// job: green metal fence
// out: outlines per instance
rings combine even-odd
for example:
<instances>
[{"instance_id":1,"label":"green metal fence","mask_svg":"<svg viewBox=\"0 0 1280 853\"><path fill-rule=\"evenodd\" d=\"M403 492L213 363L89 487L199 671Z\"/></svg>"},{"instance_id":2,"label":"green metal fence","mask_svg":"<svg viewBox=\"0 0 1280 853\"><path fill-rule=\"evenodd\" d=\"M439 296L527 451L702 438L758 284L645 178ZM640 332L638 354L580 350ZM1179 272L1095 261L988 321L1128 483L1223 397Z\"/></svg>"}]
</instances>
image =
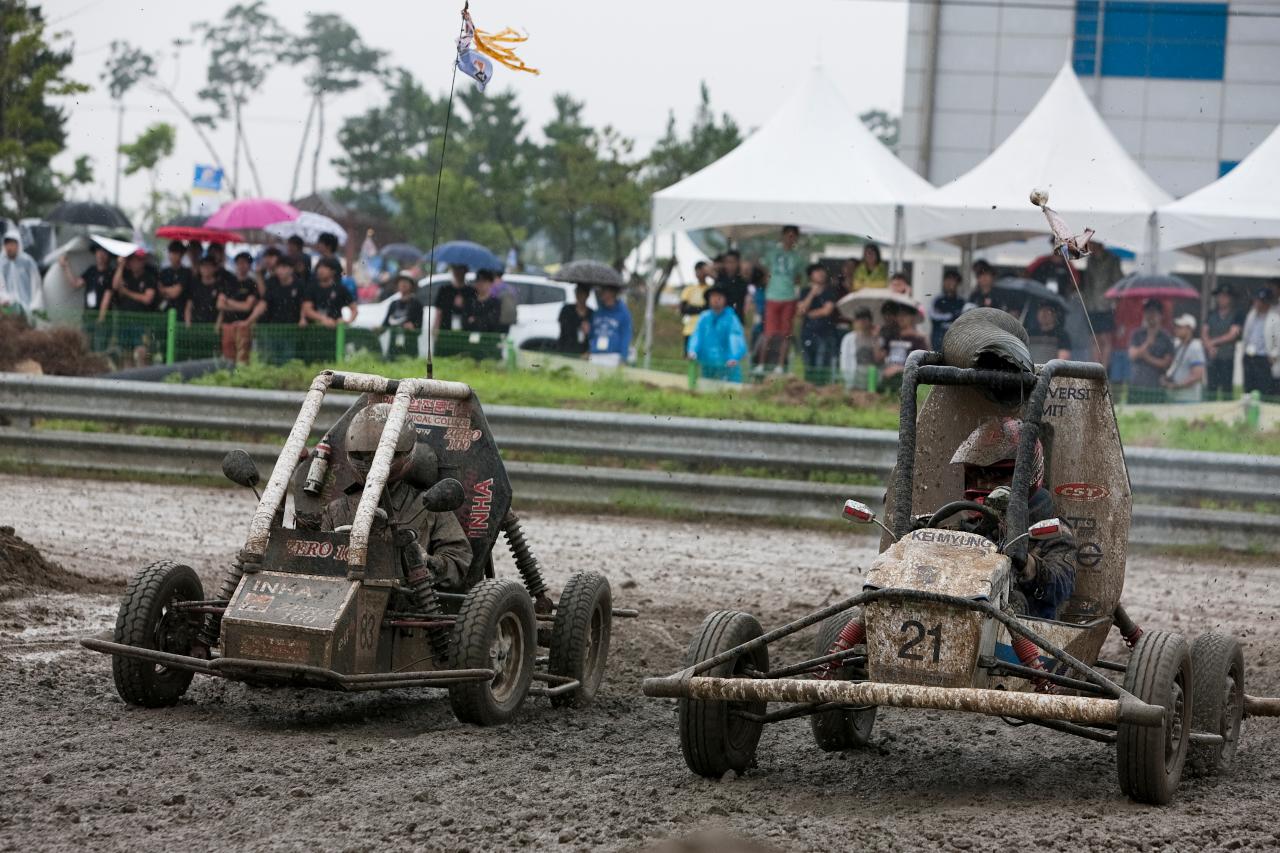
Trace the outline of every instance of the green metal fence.
<instances>
[{"instance_id":1,"label":"green metal fence","mask_svg":"<svg viewBox=\"0 0 1280 853\"><path fill-rule=\"evenodd\" d=\"M95 311L85 311L78 321L86 336L90 349L114 357L118 362L165 364L218 357L247 359L249 355L263 363L280 364L295 360L311 363L343 363L351 354L370 353L390 360L402 357L425 357L427 343L422 333L354 328L340 322L333 326L255 323L251 324L187 324L172 310L148 313L109 311L102 317ZM442 330L435 337L436 356L463 356L481 360L504 360L510 348L504 334ZM76 323L76 318L67 317L62 322Z\"/></svg>"}]
</instances>

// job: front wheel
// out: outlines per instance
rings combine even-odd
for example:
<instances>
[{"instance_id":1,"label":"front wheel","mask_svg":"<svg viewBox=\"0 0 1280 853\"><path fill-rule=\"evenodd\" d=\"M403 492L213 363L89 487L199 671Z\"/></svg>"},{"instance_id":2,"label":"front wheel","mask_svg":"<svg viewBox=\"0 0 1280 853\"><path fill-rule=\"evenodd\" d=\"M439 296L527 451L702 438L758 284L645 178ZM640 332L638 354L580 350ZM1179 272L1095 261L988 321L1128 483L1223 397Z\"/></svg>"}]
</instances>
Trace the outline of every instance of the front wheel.
<instances>
[{"instance_id":1,"label":"front wheel","mask_svg":"<svg viewBox=\"0 0 1280 853\"><path fill-rule=\"evenodd\" d=\"M763 714L768 706L766 702L732 702L712 700L680 699L678 705L680 743L686 763L692 771L706 777L719 778L731 769L740 774L753 765L763 723L745 718L741 714ZM685 667L691 666L761 636L762 628L752 615L734 611L717 611L708 615L691 640L685 659ZM761 646L753 651L714 667L700 675L711 677L729 678L741 674L749 667L763 674L769 669L767 647Z\"/></svg>"},{"instance_id":2,"label":"front wheel","mask_svg":"<svg viewBox=\"0 0 1280 853\"><path fill-rule=\"evenodd\" d=\"M553 707L585 707L590 705L603 679L610 641L612 612L610 584L603 575L592 572L581 572L573 575L565 586L558 603L549 644L549 673L579 680L578 688L568 693L550 697Z\"/></svg>"},{"instance_id":3,"label":"front wheel","mask_svg":"<svg viewBox=\"0 0 1280 853\"><path fill-rule=\"evenodd\" d=\"M144 568L129 581L118 612L113 639L117 643L181 655L189 654L197 636L199 623L188 614L174 609L173 605L182 601L202 601L204 596L200 579L191 567L168 561L159 561ZM194 675L192 671L169 667L133 657L112 656L112 671L118 694L126 703L146 707L163 707L175 704L189 687Z\"/></svg>"},{"instance_id":4,"label":"front wheel","mask_svg":"<svg viewBox=\"0 0 1280 853\"><path fill-rule=\"evenodd\" d=\"M852 709L837 709L815 713L809 719L815 741L820 749L829 752L847 750L865 746L869 742L876 716L876 708L872 706ZM861 610L854 609L831 617L824 622L819 632L815 649L815 657L824 656L832 652L840 632L851 619L862 619ZM856 668L850 665L844 665L833 669L828 677L835 680L866 679L865 667Z\"/></svg>"},{"instance_id":5,"label":"front wheel","mask_svg":"<svg viewBox=\"0 0 1280 853\"><path fill-rule=\"evenodd\" d=\"M490 682L466 682L452 685L449 689L451 706L458 721L480 725L495 725L507 722L516 714L526 698L533 675L536 646L535 612L532 601L523 585L508 579L486 579L477 584L466 596L457 615L450 644L451 669L494 669L495 675Z\"/></svg>"},{"instance_id":6,"label":"front wheel","mask_svg":"<svg viewBox=\"0 0 1280 853\"><path fill-rule=\"evenodd\" d=\"M1132 800L1161 806L1170 803L1181 778L1188 751L1192 721L1194 717L1193 670L1191 654L1181 634L1169 632L1144 633L1135 646L1125 673L1124 689L1144 702L1165 708L1165 718L1161 726L1144 726L1121 722L1117 728L1117 763L1121 788Z\"/></svg>"},{"instance_id":7,"label":"front wheel","mask_svg":"<svg viewBox=\"0 0 1280 853\"><path fill-rule=\"evenodd\" d=\"M1221 735L1222 743L1212 744L1192 743L1188 759L1194 772L1202 775L1218 774L1228 769L1233 761L1241 730L1245 690L1243 653L1240 644L1235 638L1215 633L1206 633L1197 638L1191 649L1194 675L1193 684L1194 702L1192 724L1195 731Z\"/></svg>"}]
</instances>

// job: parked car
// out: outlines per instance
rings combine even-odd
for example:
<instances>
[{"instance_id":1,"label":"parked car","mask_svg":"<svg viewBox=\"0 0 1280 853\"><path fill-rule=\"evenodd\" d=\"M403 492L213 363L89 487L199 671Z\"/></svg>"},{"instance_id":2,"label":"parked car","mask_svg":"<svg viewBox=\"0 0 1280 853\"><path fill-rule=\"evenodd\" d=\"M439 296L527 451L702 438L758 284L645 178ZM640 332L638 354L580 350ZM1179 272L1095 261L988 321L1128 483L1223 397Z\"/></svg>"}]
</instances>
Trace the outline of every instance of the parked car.
<instances>
[{"instance_id":1,"label":"parked car","mask_svg":"<svg viewBox=\"0 0 1280 853\"><path fill-rule=\"evenodd\" d=\"M574 301L574 285L550 280L542 276L523 274L508 274L502 280L515 287L518 295L517 320L507 334L515 346L522 349L552 349L559 335L558 317L563 305ZM359 329L376 330L385 319L389 305L397 297L393 295L378 302L361 305L354 327ZM451 281L448 274L441 273L419 281L418 299L426 306L433 302L434 289ZM389 333L384 333L378 337L385 352ZM422 338L420 348L425 356L426 339ZM594 293L589 299L589 304L595 308Z\"/></svg>"}]
</instances>

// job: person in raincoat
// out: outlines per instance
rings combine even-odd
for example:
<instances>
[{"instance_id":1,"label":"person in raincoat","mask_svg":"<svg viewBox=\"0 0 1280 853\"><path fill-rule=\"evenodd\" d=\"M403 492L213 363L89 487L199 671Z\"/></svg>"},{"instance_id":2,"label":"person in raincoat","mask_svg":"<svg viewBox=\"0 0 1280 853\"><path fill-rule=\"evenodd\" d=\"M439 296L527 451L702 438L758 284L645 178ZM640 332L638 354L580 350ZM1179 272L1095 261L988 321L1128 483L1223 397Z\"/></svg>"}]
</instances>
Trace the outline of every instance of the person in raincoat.
<instances>
[{"instance_id":1,"label":"person in raincoat","mask_svg":"<svg viewBox=\"0 0 1280 853\"><path fill-rule=\"evenodd\" d=\"M689 339L687 354L689 358L698 362L704 378L736 382L742 382L741 360L745 357L747 349L744 331L736 312L727 309L728 299L725 291L717 284L706 291L708 307L699 317L698 323Z\"/></svg>"},{"instance_id":2,"label":"person in raincoat","mask_svg":"<svg viewBox=\"0 0 1280 853\"><path fill-rule=\"evenodd\" d=\"M26 314L44 309L44 296L42 279L36 262L22 250L21 236L16 228L11 228L3 234L3 249L0 253L0 307L19 308Z\"/></svg>"}]
</instances>

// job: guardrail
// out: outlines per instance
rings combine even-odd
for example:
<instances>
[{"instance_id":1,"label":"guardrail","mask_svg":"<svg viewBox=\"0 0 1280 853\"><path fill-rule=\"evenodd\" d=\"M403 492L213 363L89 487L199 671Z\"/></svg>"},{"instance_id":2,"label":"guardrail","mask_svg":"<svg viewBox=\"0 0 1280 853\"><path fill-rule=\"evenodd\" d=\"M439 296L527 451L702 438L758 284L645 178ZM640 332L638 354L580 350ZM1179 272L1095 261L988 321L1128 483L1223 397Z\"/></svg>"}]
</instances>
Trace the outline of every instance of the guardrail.
<instances>
[{"instance_id":1,"label":"guardrail","mask_svg":"<svg viewBox=\"0 0 1280 853\"><path fill-rule=\"evenodd\" d=\"M731 515L834 518L844 499L854 497L878 505L896 453L896 435L887 431L498 406L486 406L488 420L503 449L573 455L584 460L583 466L509 461L507 467L522 503L539 500L592 504L641 502L647 505L708 510ZM22 425L34 419L64 419L125 425L230 431L279 439L292 427L303 393L0 374L0 415L18 424L0 428L0 457L27 464L216 477L227 442L118 433L31 429ZM1280 458L1130 447L1125 453L1135 494L1133 537L1137 542L1199 544L1218 541L1229 547L1273 547L1280 539L1280 518L1269 514L1184 508L1166 505L1210 500L1249 503L1280 501ZM729 469L777 472L777 477L745 477L600 466L592 462L620 458L649 463L672 462ZM320 434L351 405L353 396L328 395L315 428ZM866 476L874 485L850 486L796 479L814 471ZM254 443L247 448L265 469L271 466L279 445Z\"/></svg>"}]
</instances>

